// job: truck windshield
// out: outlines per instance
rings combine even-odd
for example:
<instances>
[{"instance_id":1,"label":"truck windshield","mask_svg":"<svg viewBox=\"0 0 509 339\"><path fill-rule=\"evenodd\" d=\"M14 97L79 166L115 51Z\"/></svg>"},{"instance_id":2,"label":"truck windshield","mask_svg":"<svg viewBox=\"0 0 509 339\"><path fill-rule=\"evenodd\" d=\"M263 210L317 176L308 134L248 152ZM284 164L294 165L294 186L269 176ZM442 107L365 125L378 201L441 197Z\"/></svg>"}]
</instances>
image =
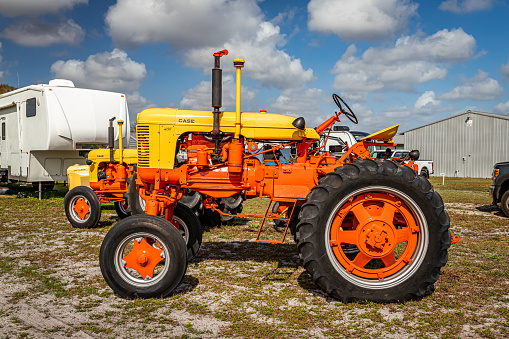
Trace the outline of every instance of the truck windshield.
<instances>
[{"instance_id":1,"label":"truck windshield","mask_svg":"<svg viewBox=\"0 0 509 339\"><path fill-rule=\"evenodd\" d=\"M375 158L380 159L384 159L385 157L386 152L384 151L375 151L373 152L372 153L372 157Z\"/></svg>"}]
</instances>

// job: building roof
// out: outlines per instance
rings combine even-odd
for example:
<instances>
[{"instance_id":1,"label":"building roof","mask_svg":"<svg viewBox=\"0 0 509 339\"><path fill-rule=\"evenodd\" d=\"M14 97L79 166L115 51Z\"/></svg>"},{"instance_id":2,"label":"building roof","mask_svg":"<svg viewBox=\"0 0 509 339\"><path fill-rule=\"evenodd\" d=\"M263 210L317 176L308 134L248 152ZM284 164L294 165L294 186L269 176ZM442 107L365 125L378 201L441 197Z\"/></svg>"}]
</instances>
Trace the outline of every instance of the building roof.
<instances>
[{"instance_id":1,"label":"building roof","mask_svg":"<svg viewBox=\"0 0 509 339\"><path fill-rule=\"evenodd\" d=\"M509 115L505 115L490 113L475 111L468 110L468 111L436 121L431 123L427 124L407 130L400 133L398 134L403 135L407 132L419 129L428 126L442 122L462 115L469 114L480 115L492 118L502 119L505 120L509 120Z\"/></svg>"}]
</instances>

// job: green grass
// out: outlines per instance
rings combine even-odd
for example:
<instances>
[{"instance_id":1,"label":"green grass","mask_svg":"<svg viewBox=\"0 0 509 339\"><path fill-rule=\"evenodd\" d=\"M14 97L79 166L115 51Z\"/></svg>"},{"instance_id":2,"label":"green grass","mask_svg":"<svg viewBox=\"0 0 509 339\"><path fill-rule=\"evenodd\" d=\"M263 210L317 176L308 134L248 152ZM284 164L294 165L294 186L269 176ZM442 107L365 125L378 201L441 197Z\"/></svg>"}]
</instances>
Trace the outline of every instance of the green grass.
<instances>
[{"instance_id":1,"label":"green grass","mask_svg":"<svg viewBox=\"0 0 509 339\"><path fill-rule=\"evenodd\" d=\"M297 248L291 238L282 244L254 243L259 224L251 219L237 219L233 224L205 229L201 251L190 263L186 275L176 293L165 299L146 299L124 300L115 296L102 278L98 263L99 249L104 235L118 220L111 206L104 206L99 227L91 230L73 229L65 218L61 192L40 201L34 196L21 200L12 195L0 196L0 302L0 332L3 337L25 337L72 336L81 331L92 336L110 338L136 337L207 338L281 338L356 337L373 338L404 337L427 338L431 337L450 338L472 337L497 338L509 336L509 222L491 204L487 188L491 180L446 178L444 187L440 178L432 178L436 191L441 194L450 213L451 229L461 236L461 242L450 247L448 264L443 268L434 293L427 297L402 304L342 303L327 296L316 286L301 265ZM244 213L264 213L268 200L254 199L244 203ZM282 234L268 226L264 229L268 237L278 237ZM37 321L28 322L26 315L31 313L40 317Z\"/></svg>"}]
</instances>

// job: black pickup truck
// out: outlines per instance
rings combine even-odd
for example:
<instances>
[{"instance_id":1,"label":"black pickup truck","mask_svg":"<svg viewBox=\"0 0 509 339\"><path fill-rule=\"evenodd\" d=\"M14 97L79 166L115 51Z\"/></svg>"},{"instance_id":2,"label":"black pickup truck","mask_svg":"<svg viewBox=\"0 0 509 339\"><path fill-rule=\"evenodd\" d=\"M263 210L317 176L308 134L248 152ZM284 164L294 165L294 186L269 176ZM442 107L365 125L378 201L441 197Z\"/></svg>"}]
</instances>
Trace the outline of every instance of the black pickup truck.
<instances>
[{"instance_id":1,"label":"black pickup truck","mask_svg":"<svg viewBox=\"0 0 509 339\"><path fill-rule=\"evenodd\" d=\"M509 161L495 164L492 174L492 185L489 186L490 194L493 199L493 205L497 205L497 203L501 202L501 208L504 214L509 218Z\"/></svg>"}]
</instances>

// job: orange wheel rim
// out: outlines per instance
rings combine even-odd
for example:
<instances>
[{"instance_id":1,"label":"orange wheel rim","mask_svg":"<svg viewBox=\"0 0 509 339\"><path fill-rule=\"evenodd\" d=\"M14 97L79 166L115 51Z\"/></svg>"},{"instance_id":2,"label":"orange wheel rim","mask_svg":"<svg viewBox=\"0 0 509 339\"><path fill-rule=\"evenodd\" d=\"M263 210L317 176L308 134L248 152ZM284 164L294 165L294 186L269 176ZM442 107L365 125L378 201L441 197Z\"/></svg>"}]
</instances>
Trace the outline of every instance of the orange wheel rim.
<instances>
[{"instance_id":1,"label":"orange wheel rim","mask_svg":"<svg viewBox=\"0 0 509 339\"><path fill-rule=\"evenodd\" d=\"M162 279L169 269L168 260L169 253L167 248L156 235L149 233L141 232L139 233L131 234L120 240L119 244L115 250L114 261L115 270L119 273L121 279L137 287L146 287L155 284Z\"/></svg>"},{"instance_id":2,"label":"orange wheel rim","mask_svg":"<svg viewBox=\"0 0 509 339\"><path fill-rule=\"evenodd\" d=\"M407 267L412 261L413 256L417 249L419 237L421 230L412 211L405 200L390 192L365 192L352 196L342 205L334 216L330 228L330 245L334 256L347 273L361 278L382 280L399 272ZM355 249L359 252L355 255L348 255L348 249Z\"/></svg>"},{"instance_id":3,"label":"orange wheel rim","mask_svg":"<svg viewBox=\"0 0 509 339\"><path fill-rule=\"evenodd\" d=\"M149 278L153 278L154 274L154 268L164 259L160 256L163 251L162 249L158 249L149 244L143 237L140 241L134 241L133 247L127 256L123 257L123 260L126 262L125 267L133 269L139 273L143 279Z\"/></svg>"},{"instance_id":4,"label":"orange wheel rim","mask_svg":"<svg viewBox=\"0 0 509 339\"><path fill-rule=\"evenodd\" d=\"M74 210L77 214L80 219L85 220L87 215L90 213L90 206L85 198L78 198L74 204L73 208Z\"/></svg>"}]
</instances>

